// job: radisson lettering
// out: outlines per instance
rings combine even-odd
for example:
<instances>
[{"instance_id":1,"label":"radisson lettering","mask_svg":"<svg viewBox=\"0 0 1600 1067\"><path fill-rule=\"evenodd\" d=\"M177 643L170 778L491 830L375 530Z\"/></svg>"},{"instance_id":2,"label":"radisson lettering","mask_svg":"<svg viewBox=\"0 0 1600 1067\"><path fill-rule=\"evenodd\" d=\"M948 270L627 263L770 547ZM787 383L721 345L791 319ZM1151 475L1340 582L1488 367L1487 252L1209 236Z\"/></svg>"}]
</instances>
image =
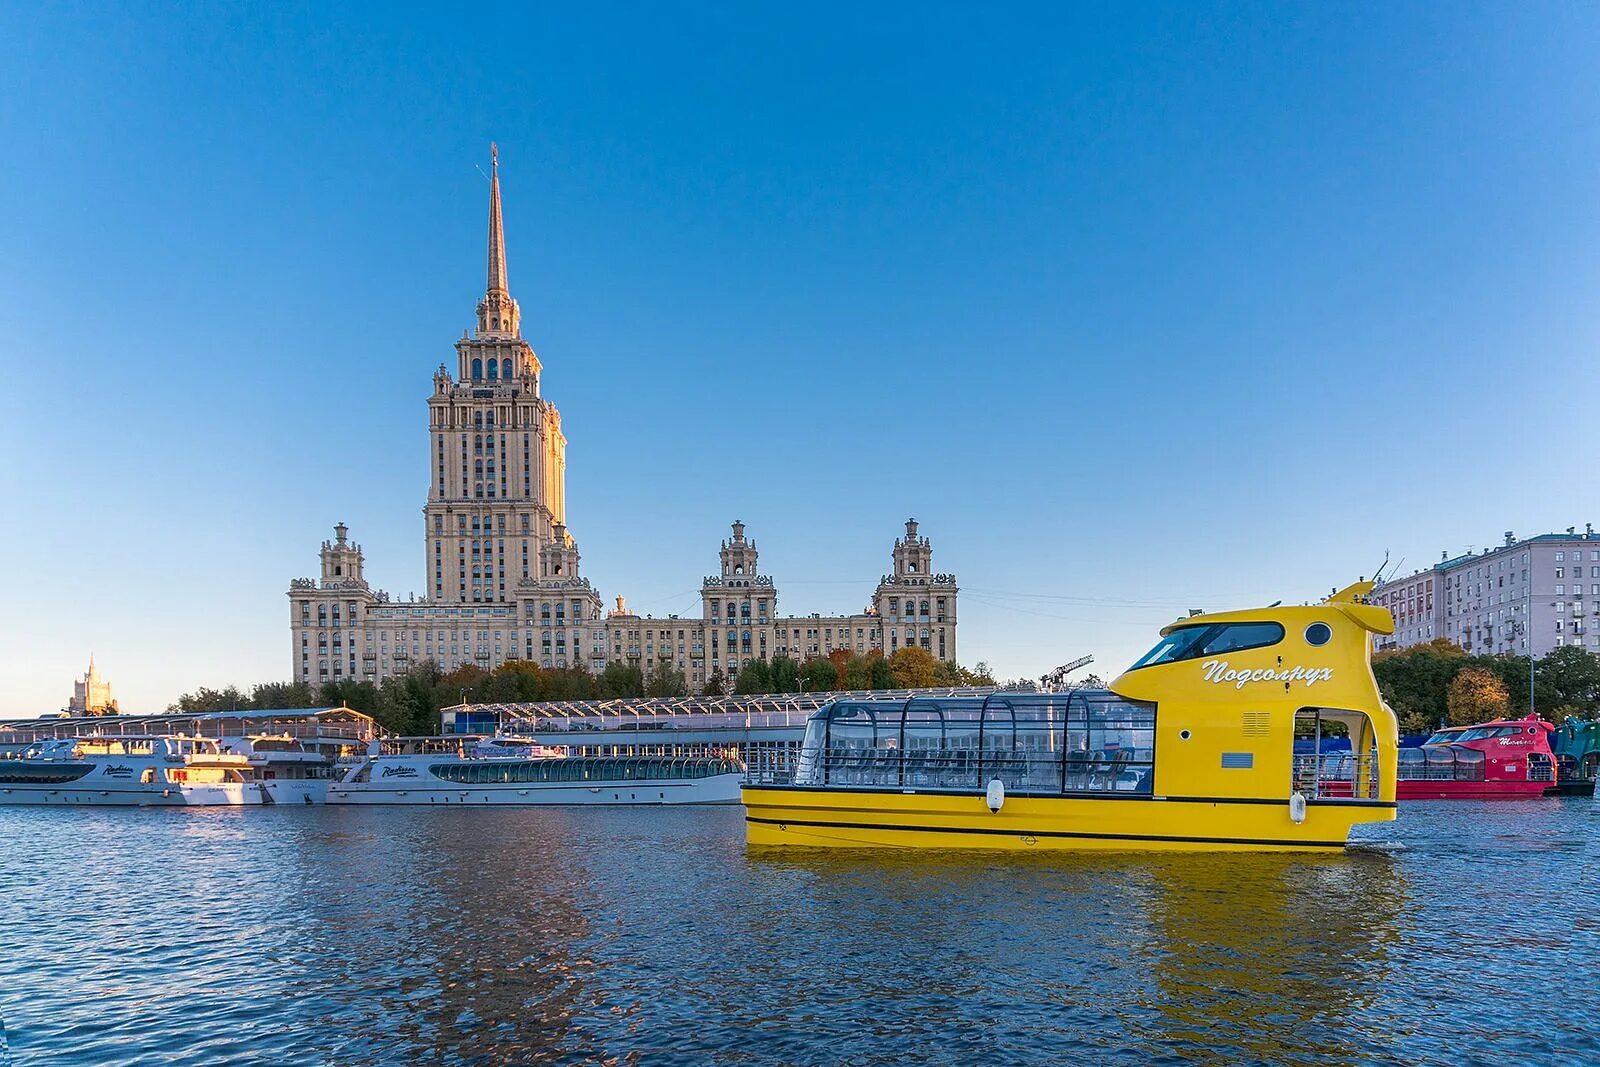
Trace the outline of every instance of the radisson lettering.
<instances>
[{"instance_id":1,"label":"radisson lettering","mask_svg":"<svg viewBox=\"0 0 1600 1067\"><path fill-rule=\"evenodd\" d=\"M1231 670L1226 660L1208 660L1202 664L1205 680L1218 684L1233 682L1236 689L1241 690L1248 684L1258 682L1289 682L1303 680L1308 688L1318 682L1332 680L1333 668L1306 668L1299 666L1277 670L1268 668Z\"/></svg>"}]
</instances>

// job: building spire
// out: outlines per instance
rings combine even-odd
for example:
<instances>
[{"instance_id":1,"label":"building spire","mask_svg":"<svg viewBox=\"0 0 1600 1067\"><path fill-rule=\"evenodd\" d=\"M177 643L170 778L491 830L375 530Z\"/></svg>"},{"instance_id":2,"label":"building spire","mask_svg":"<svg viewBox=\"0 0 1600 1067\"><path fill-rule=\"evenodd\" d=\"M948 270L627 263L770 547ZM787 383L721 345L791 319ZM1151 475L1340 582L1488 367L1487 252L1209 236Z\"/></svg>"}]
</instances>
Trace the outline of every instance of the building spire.
<instances>
[{"instance_id":1,"label":"building spire","mask_svg":"<svg viewBox=\"0 0 1600 1067\"><path fill-rule=\"evenodd\" d=\"M487 293L508 296L506 260L505 254L500 185L498 175L498 146L491 142L491 195L489 219L488 250Z\"/></svg>"},{"instance_id":2,"label":"building spire","mask_svg":"<svg viewBox=\"0 0 1600 1067\"><path fill-rule=\"evenodd\" d=\"M486 292L478 307L478 331L480 336L520 336L520 313L516 303L510 296L508 287L500 186L498 172L498 146L491 142L491 192L488 234L488 259Z\"/></svg>"}]
</instances>

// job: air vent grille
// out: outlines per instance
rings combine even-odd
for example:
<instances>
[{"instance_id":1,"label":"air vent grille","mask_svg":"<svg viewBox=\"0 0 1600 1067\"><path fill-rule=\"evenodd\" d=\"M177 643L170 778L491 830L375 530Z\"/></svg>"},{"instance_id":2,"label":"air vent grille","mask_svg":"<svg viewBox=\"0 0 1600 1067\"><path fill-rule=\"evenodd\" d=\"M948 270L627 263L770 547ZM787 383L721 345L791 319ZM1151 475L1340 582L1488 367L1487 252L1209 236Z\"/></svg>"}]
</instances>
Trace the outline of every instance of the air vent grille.
<instances>
[{"instance_id":1,"label":"air vent grille","mask_svg":"<svg viewBox=\"0 0 1600 1067\"><path fill-rule=\"evenodd\" d=\"M1242 732L1245 737L1267 737L1270 732L1270 713L1262 711L1247 711L1242 714Z\"/></svg>"},{"instance_id":2,"label":"air vent grille","mask_svg":"<svg viewBox=\"0 0 1600 1067\"><path fill-rule=\"evenodd\" d=\"M1243 752L1224 752L1221 756L1221 768L1226 769L1253 769L1253 753Z\"/></svg>"}]
</instances>

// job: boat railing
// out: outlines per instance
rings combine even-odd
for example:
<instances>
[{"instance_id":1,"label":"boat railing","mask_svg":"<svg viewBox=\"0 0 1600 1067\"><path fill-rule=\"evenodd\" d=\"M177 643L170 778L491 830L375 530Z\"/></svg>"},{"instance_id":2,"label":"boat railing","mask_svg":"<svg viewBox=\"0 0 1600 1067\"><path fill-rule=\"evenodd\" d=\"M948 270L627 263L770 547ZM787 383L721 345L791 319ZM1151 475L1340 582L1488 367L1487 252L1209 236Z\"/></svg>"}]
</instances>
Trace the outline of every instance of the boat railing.
<instances>
[{"instance_id":1,"label":"boat railing","mask_svg":"<svg viewBox=\"0 0 1600 1067\"><path fill-rule=\"evenodd\" d=\"M1011 792L1057 794L1151 793L1153 764L1148 751L1127 750L1075 752L962 748L911 750L883 747L839 747L800 757L800 764L769 758L757 758L748 765L747 781L752 784L795 784L850 788L882 788L981 791L997 779Z\"/></svg>"},{"instance_id":2,"label":"boat railing","mask_svg":"<svg viewBox=\"0 0 1600 1067\"><path fill-rule=\"evenodd\" d=\"M1293 789L1303 795L1320 800L1376 799L1378 795L1378 763L1375 753L1360 754L1345 752L1296 754L1293 758Z\"/></svg>"},{"instance_id":3,"label":"boat railing","mask_svg":"<svg viewBox=\"0 0 1600 1067\"><path fill-rule=\"evenodd\" d=\"M1527 779L1532 782L1544 782L1549 783L1555 781L1555 768L1553 762L1547 757L1540 753L1530 753L1527 760Z\"/></svg>"}]
</instances>

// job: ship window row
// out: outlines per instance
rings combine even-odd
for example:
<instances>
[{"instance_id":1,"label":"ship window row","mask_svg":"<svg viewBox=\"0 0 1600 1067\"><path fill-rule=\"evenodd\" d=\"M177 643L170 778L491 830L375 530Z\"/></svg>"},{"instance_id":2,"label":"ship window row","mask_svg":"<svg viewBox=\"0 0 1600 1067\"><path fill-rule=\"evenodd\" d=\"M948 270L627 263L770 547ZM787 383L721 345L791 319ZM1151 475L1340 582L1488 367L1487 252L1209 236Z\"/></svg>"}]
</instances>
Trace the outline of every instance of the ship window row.
<instances>
[{"instance_id":1,"label":"ship window row","mask_svg":"<svg viewBox=\"0 0 1600 1067\"><path fill-rule=\"evenodd\" d=\"M73 768L45 767L34 768L24 767L12 767L0 772L0 785L57 785L70 783L78 780L89 774L93 768L88 766Z\"/></svg>"},{"instance_id":2,"label":"ship window row","mask_svg":"<svg viewBox=\"0 0 1600 1067\"><path fill-rule=\"evenodd\" d=\"M810 722L796 779L801 784L980 791L997 778L1011 791L1050 793L1115 793L1149 796L1153 791L1155 704L1128 700L1102 690L1081 690L1068 694L993 694L985 698L914 699L904 702L840 701L819 712Z\"/></svg>"},{"instance_id":3,"label":"ship window row","mask_svg":"<svg viewBox=\"0 0 1600 1067\"><path fill-rule=\"evenodd\" d=\"M741 768L734 761L718 758L645 758L599 759L581 757L531 761L439 764L430 766L430 773L443 780L467 785L639 781L694 779L740 772Z\"/></svg>"}]
</instances>

